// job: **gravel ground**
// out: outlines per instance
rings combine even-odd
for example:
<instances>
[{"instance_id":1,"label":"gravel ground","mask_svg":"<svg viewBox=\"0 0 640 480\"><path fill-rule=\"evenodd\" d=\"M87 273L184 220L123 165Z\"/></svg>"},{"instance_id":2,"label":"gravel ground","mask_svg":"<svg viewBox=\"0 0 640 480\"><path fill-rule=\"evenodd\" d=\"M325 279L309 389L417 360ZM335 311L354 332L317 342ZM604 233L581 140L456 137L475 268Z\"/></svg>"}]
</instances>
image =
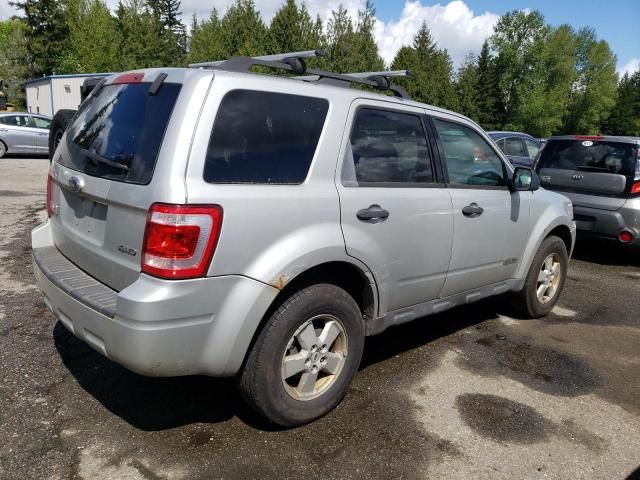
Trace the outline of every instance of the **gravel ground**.
<instances>
[{"instance_id":1,"label":"gravel ground","mask_svg":"<svg viewBox=\"0 0 640 480\"><path fill-rule=\"evenodd\" d=\"M640 252L613 250L605 245L580 241L559 306L545 320L517 320L501 297L403 325L367 340L364 361L345 401L330 415L310 425L289 431L274 430L248 410L235 392L233 382L202 377L155 379L138 376L103 358L67 332L47 310L33 282L29 230L43 219L47 159L5 158L0 163L0 479L96 479L306 478L585 478L620 479L640 477Z\"/></svg>"}]
</instances>

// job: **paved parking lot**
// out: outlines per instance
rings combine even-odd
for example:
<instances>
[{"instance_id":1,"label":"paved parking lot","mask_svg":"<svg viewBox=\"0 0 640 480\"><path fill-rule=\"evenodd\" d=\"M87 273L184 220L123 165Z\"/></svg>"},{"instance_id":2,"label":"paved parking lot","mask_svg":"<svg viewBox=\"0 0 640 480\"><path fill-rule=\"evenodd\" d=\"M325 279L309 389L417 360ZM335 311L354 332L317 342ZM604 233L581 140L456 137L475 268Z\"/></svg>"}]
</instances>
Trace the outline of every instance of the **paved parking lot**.
<instances>
[{"instance_id":1,"label":"paved parking lot","mask_svg":"<svg viewBox=\"0 0 640 480\"><path fill-rule=\"evenodd\" d=\"M29 230L43 219L47 159L3 158L0 164L0 479L43 479L350 478L593 478L614 479L637 478L640 464L640 252L612 251L601 244L580 242L560 304L548 318L533 321L514 318L504 297L486 301L390 330L367 341L364 362L346 399L332 414L308 426L288 431L273 430L247 409L234 390L233 381L200 377L153 379L135 375L105 359L69 334L48 312L35 287L32 275Z\"/></svg>"}]
</instances>

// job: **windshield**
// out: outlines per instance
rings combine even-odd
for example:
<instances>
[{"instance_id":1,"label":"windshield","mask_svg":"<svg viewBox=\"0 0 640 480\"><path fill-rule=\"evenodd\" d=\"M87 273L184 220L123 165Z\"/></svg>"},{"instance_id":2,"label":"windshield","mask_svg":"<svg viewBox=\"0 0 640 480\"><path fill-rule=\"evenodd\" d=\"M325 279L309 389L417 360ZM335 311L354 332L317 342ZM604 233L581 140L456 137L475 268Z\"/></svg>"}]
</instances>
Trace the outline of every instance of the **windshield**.
<instances>
[{"instance_id":1,"label":"windshield","mask_svg":"<svg viewBox=\"0 0 640 480\"><path fill-rule=\"evenodd\" d=\"M96 97L89 97L81 107L67 133L67 140L70 156L61 158L60 163L71 168L91 175L129 183L146 184L151 180L164 133L180 90L179 84L164 83L155 95L149 95L150 83L110 85L105 86Z\"/></svg>"},{"instance_id":2,"label":"windshield","mask_svg":"<svg viewBox=\"0 0 640 480\"><path fill-rule=\"evenodd\" d=\"M567 139L565 140L550 140L542 151L539 162L539 168L549 168L618 174L632 176L635 172L636 150L637 146L631 143L625 143L606 140L593 140Z\"/></svg>"}]
</instances>

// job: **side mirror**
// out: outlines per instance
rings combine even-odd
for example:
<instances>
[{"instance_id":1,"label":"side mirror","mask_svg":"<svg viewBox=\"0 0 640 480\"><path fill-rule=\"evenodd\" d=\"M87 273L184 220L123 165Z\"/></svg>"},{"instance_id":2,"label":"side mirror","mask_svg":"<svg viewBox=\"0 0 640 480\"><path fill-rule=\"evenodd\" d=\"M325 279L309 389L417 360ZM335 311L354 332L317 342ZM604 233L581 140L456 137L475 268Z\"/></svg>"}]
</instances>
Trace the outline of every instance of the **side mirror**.
<instances>
[{"instance_id":1,"label":"side mirror","mask_svg":"<svg viewBox=\"0 0 640 480\"><path fill-rule=\"evenodd\" d=\"M517 166L515 169L512 180L512 187L514 191L534 191L540 188L540 180L537 174L530 168L521 166Z\"/></svg>"}]
</instances>

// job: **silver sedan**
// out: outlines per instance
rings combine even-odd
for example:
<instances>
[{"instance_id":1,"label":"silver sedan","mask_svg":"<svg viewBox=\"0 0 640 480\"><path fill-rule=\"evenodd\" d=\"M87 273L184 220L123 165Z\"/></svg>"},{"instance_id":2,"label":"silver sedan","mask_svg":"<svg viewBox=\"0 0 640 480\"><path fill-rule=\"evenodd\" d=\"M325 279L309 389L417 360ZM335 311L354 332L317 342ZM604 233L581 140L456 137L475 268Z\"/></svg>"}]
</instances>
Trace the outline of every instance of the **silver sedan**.
<instances>
[{"instance_id":1,"label":"silver sedan","mask_svg":"<svg viewBox=\"0 0 640 480\"><path fill-rule=\"evenodd\" d=\"M48 148L49 128L52 120L46 116L19 112L8 112L6 113L0 113L0 158L9 153L40 154L44 155L48 154Z\"/></svg>"}]
</instances>

